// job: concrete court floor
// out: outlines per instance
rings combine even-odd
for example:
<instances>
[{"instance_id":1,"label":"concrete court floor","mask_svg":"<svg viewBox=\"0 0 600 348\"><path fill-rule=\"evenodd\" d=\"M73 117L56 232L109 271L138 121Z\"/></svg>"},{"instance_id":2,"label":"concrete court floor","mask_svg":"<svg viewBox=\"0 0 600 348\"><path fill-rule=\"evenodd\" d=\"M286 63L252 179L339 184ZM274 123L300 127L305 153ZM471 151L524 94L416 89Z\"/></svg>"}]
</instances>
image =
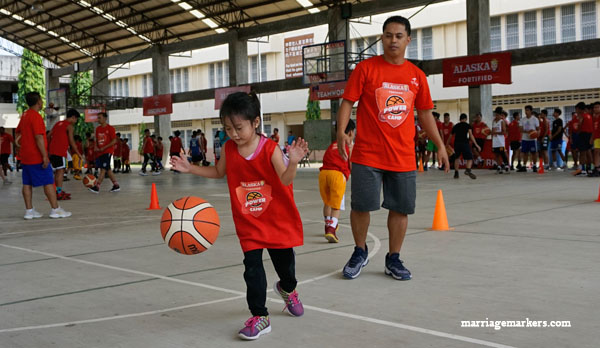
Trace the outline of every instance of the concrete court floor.
<instances>
[{"instance_id":1,"label":"concrete court floor","mask_svg":"<svg viewBox=\"0 0 600 348\"><path fill-rule=\"evenodd\" d=\"M595 203L600 180L574 177L566 173L496 175L493 171L477 170L478 180L470 180L463 175L459 181L436 170L418 175L417 213L409 218L409 231L401 254L414 279L402 282L383 275L384 256L387 250L386 211L372 213L369 243L371 262L356 280L344 280L339 271L351 254L353 246L347 209L341 218L340 244L328 244L324 238L316 168L300 169L295 182L295 197L304 222L305 245L296 249L298 290L307 312L299 319L281 312L283 303L272 291L268 293L272 332L253 343L238 340L237 332L249 316L244 296L242 254L233 226L225 182L166 172L159 177L118 174L122 192L109 194L107 182L98 196L89 192L74 179L65 185L74 199L60 203L74 215L58 221L47 218L49 207L40 188L34 191L34 204L46 217L24 222L20 178L12 176L14 183L0 188L0 348L33 347L234 347L263 345L269 347L508 347L597 347L600 340L600 203ZM187 194L207 198L220 213L222 228L216 244L202 255L182 256L166 248L159 234L160 211L148 211L151 182L156 182L161 206ZM461 328L461 320L527 320L569 320L571 328ZM452 232L430 232L437 190L442 188ZM265 262L270 289L276 277L269 260Z\"/></svg>"}]
</instances>

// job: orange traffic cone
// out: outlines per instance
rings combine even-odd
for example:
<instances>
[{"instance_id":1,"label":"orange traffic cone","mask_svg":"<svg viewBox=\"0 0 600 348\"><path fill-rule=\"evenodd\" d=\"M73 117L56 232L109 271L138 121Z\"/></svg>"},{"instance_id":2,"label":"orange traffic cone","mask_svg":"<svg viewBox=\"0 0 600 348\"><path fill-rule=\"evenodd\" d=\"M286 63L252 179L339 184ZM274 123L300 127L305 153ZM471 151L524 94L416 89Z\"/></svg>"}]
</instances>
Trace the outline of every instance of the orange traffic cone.
<instances>
[{"instance_id":1,"label":"orange traffic cone","mask_svg":"<svg viewBox=\"0 0 600 348\"><path fill-rule=\"evenodd\" d=\"M431 229L437 231L446 231L450 230L448 223L445 206L443 198L442 190L438 190L436 205L434 215L432 227Z\"/></svg>"},{"instance_id":2,"label":"orange traffic cone","mask_svg":"<svg viewBox=\"0 0 600 348\"><path fill-rule=\"evenodd\" d=\"M152 183L151 198L151 200L149 208L146 209L149 210L154 210L163 209L159 206L159 202L157 194L156 187L155 183Z\"/></svg>"},{"instance_id":3,"label":"orange traffic cone","mask_svg":"<svg viewBox=\"0 0 600 348\"><path fill-rule=\"evenodd\" d=\"M599 191L597 200L594 201L596 202L600 202L600 188L599 186Z\"/></svg>"},{"instance_id":4,"label":"orange traffic cone","mask_svg":"<svg viewBox=\"0 0 600 348\"><path fill-rule=\"evenodd\" d=\"M540 157L539 164L538 174L542 174L546 173L544 171L544 165L543 158Z\"/></svg>"},{"instance_id":5,"label":"orange traffic cone","mask_svg":"<svg viewBox=\"0 0 600 348\"><path fill-rule=\"evenodd\" d=\"M418 172L424 172L423 165L423 161L421 157L419 160Z\"/></svg>"}]
</instances>

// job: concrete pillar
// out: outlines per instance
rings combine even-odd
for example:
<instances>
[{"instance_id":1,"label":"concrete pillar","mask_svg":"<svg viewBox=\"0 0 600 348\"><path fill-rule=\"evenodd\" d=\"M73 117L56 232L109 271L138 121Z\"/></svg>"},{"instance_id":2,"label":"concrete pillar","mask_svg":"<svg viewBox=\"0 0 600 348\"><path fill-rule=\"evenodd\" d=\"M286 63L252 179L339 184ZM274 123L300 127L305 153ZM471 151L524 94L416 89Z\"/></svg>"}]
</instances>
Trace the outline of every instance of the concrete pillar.
<instances>
[{"instance_id":1,"label":"concrete pillar","mask_svg":"<svg viewBox=\"0 0 600 348\"><path fill-rule=\"evenodd\" d=\"M248 48L247 41L234 38L229 43L229 85L233 87L249 83L248 82Z\"/></svg>"},{"instance_id":2,"label":"concrete pillar","mask_svg":"<svg viewBox=\"0 0 600 348\"><path fill-rule=\"evenodd\" d=\"M467 10L467 49L468 55L478 55L488 53L490 49L490 23L489 0L467 0L466 4ZM471 122L476 112L481 111L483 121L490 125L493 119L492 104L492 93L491 84L486 85L472 86L468 86L469 98L469 119Z\"/></svg>"},{"instance_id":3,"label":"concrete pillar","mask_svg":"<svg viewBox=\"0 0 600 348\"><path fill-rule=\"evenodd\" d=\"M153 50L152 57L152 67L153 95L170 94L171 92L170 81L169 58L168 54L161 53L160 46L156 46ZM163 139L164 153L163 160L162 164L166 164L166 160L168 157L170 146L170 142L168 138L171 133L171 114L154 116L154 132L158 138L160 135Z\"/></svg>"},{"instance_id":4,"label":"concrete pillar","mask_svg":"<svg viewBox=\"0 0 600 348\"><path fill-rule=\"evenodd\" d=\"M336 6L328 11L328 31L329 41L333 41L346 40L346 48L349 53L349 21L342 18L342 6ZM340 99L334 99L330 101L331 124L331 139L336 140L336 133L335 126L337 123L337 116L340 105Z\"/></svg>"},{"instance_id":5,"label":"concrete pillar","mask_svg":"<svg viewBox=\"0 0 600 348\"><path fill-rule=\"evenodd\" d=\"M45 107L49 107L49 91L60 88L59 77L52 77L51 73L51 69L45 70L46 90L47 95L45 96L46 100ZM45 115L47 116L45 120L46 122L46 127L49 131L52 127L58 120L58 116L54 117L49 117L49 115ZM63 106L63 110L59 110L59 114L64 114L67 112L64 109L65 106Z\"/></svg>"},{"instance_id":6,"label":"concrete pillar","mask_svg":"<svg viewBox=\"0 0 600 348\"><path fill-rule=\"evenodd\" d=\"M108 75L108 67L103 67L99 65L99 61L95 63L92 73L93 85L91 92L92 96L98 96L102 97L110 95Z\"/></svg>"}]
</instances>

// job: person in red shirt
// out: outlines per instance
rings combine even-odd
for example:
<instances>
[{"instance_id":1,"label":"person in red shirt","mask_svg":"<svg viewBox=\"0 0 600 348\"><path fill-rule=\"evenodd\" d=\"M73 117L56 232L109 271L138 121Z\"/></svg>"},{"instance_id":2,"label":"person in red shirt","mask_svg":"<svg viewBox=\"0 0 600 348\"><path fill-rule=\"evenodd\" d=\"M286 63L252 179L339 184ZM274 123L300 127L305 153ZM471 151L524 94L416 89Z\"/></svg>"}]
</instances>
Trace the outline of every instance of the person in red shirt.
<instances>
[{"instance_id":1,"label":"person in red shirt","mask_svg":"<svg viewBox=\"0 0 600 348\"><path fill-rule=\"evenodd\" d=\"M122 155L121 151L122 147L121 133L116 133L116 141L114 147L113 157L114 167L113 173L119 173L121 169Z\"/></svg>"},{"instance_id":2,"label":"person in red shirt","mask_svg":"<svg viewBox=\"0 0 600 348\"><path fill-rule=\"evenodd\" d=\"M162 163L162 159L164 154L164 147L162 142L163 138L159 136L157 139L155 146L155 157L157 164L157 170L164 170L164 167Z\"/></svg>"},{"instance_id":3,"label":"person in red shirt","mask_svg":"<svg viewBox=\"0 0 600 348\"><path fill-rule=\"evenodd\" d=\"M576 170L572 175L584 175L593 174L591 169L592 155L592 145L593 141L592 137L593 131L593 123L592 116L588 113L584 112L587 106L584 102L579 102L575 107L577 113L579 125L578 143L576 145L579 152L581 168Z\"/></svg>"},{"instance_id":4,"label":"person in red shirt","mask_svg":"<svg viewBox=\"0 0 600 348\"><path fill-rule=\"evenodd\" d=\"M430 155L432 159L432 168L435 167L437 147L433 141L428 141L425 148L426 150L424 162L424 169L427 170ZM442 127L443 123L439 120L440 114L436 112L432 112L438 132L440 132L440 136L443 140ZM441 163L440 166L441 169Z\"/></svg>"},{"instance_id":5,"label":"person in red shirt","mask_svg":"<svg viewBox=\"0 0 600 348\"><path fill-rule=\"evenodd\" d=\"M39 113L43 108L43 101L41 95L37 92L30 92L25 95L25 99L29 107L22 115L16 131L17 134L15 143L19 149L19 154L23 169L22 176L23 188L22 193L24 198L26 210L24 218L28 220L42 217L42 214L36 211L32 204L32 199L33 187L43 186L45 194L52 209L49 215L50 218L63 218L71 216L71 213L66 211L59 206L54 188L54 179L47 150L48 146L44 121Z\"/></svg>"},{"instance_id":6,"label":"person in red shirt","mask_svg":"<svg viewBox=\"0 0 600 348\"><path fill-rule=\"evenodd\" d=\"M70 147L71 152L81 157L81 154L77 148L74 138L74 125L78 120L80 116L79 112L74 109L69 109L66 115L66 119L55 123L49 135L49 157L51 165L54 170L57 199L62 200L70 199L70 194L69 194L62 190L63 178L66 167L66 161L67 153Z\"/></svg>"},{"instance_id":7,"label":"person in red shirt","mask_svg":"<svg viewBox=\"0 0 600 348\"><path fill-rule=\"evenodd\" d=\"M510 148L513 153L511 159L511 164L510 169L515 171L514 163L516 157L518 163L516 168L519 169L521 168L521 151L520 153L522 135L520 128L520 120L521 116L518 112L514 112L512 116L513 117L512 121L508 124L508 137Z\"/></svg>"},{"instance_id":8,"label":"person in red shirt","mask_svg":"<svg viewBox=\"0 0 600 348\"><path fill-rule=\"evenodd\" d=\"M540 127L538 137L537 139L538 143L538 148L539 158L543 160L545 169L548 170L549 168L549 159L548 154L549 140L550 128L548 120L548 113L546 109L540 111L539 118Z\"/></svg>"},{"instance_id":9,"label":"person in red shirt","mask_svg":"<svg viewBox=\"0 0 600 348\"><path fill-rule=\"evenodd\" d=\"M335 243L340 242L336 233L339 228L338 221L340 214L340 209L344 209L344 200L346 187L346 183L349 178L351 169L351 163L346 159L345 161L340 155L338 149L337 141L334 141L328 148L323 157L323 164L320 169L319 178L319 185L321 197L324 203L323 212L325 223L325 238L331 243ZM356 127L354 121L349 120L345 130L346 134L353 140ZM349 146L345 151L350 152Z\"/></svg>"},{"instance_id":10,"label":"person in red shirt","mask_svg":"<svg viewBox=\"0 0 600 348\"><path fill-rule=\"evenodd\" d=\"M444 121L442 124L442 137L443 135L442 141L443 139L444 144L446 144L450 143L449 139L452 135L452 129L454 125L450 120L450 114L448 113L444 113ZM447 149L451 149L452 148L448 146L450 145L446 145ZM452 166L453 161L452 159L449 159ZM445 169L442 163L442 167L439 169Z\"/></svg>"},{"instance_id":11,"label":"person in red shirt","mask_svg":"<svg viewBox=\"0 0 600 348\"><path fill-rule=\"evenodd\" d=\"M178 129L174 132L174 136L170 139L170 146L169 153L171 158L175 156L180 158L182 150L184 152L185 152L183 147L182 142L180 137L181 133ZM173 169L172 169L175 174L179 173L179 172Z\"/></svg>"},{"instance_id":12,"label":"person in red shirt","mask_svg":"<svg viewBox=\"0 0 600 348\"><path fill-rule=\"evenodd\" d=\"M475 157L474 163L476 167L477 166L483 165L484 162L481 156L481 151L483 151L486 139L489 133L487 135L485 130L489 131L489 127L482 120L482 115L480 111L475 114L474 120L472 124L472 128L475 141L481 150L480 152L477 148L473 146L473 153Z\"/></svg>"},{"instance_id":13,"label":"person in red shirt","mask_svg":"<svg viewBox=\"0 0 600 348\"><path fill-rule=\"evenodd\" d=\"M279 130L278 128L274 128L273 133L270 137L275 143L279 145L280 138L279 134Z\"/></svg>"},{"instance_id":14,"label":"person in red shirt","mask_svg":"<svg viewBox=\"0 0 600 348\"><path fill-rule=\"evenodd\" d=\"M95 131L95 136L96 140L95 147L96 159L95 164L96 168L100 169L99 175L96 182L96 186L89 188L90 191L94 193L99 193L100 186L107 174L113 184L110 192L116 192L120 191L120 187L111 168L111 158L114 152L114 146L117 140L115 129L107 123L108 116L104 111L98 114L99 125Z\"/></svg>"},{"instance_id":15,"label":"person in red shirt","mask_svg":"<svg viewBox=\"0 0 600 348\"><path fill-rule=\"evenodd\" d=\"M131 172L130 161L130 149L128 143L128 138L124 138L123 141L122 150L122 154L123 166L124 170L123 173L129 173Z\"/></svg>"},{"instance_id":16,"label":"person in red shirt","mask_svg":"<svg viewBox=\"0 0 600 348\"><path fill-rule=\"evenodd\" d=\"M2 167L3 174L6 176L10 168L8 160L12 151L11 146L14 142L13 138L10 134L6 133L4 127L0 127L0 163Z\"/></svg>"},{"instance_id":17,"label":"person in red shirt","mask_svg":"<svg viewBox=\"0 0 600 348\"><path fill-rule=\"evenodd\" d=\"M414 213L416 194L416 171L414 139L414 107L418 110L419 123L438 148L438 160L449 170L447 153L435 123L432 112L434 106L425 74L405 57L406 48L410 42L411 27L407 18L393 15L384 22L381 40L384 52L382 56L377 56L361 61L352 73L347 83L338 115L337 136L338 150L344 159L348 158L345 145L350 145L350 139L344 132L354 104L358 100L356 141L352 152L351 213L352 230L355 242L354 252L342 272L344 277L352 279L357 277L368 262L368 251L366 240L370 219L370 212L380 209L380 193L383 182L384 200L382 206L388 210L389 251L386 256L385 273L399 280L409 280L412 274L404 267L399 254L406 234L408 215Z\"/></svg>"},{"instance_id":18,"label":"person in red shirt","mask_svg":"<svg viewBox=\"0 0 600 348\"><path fill-rule=\"evenodd\" d=\"M89 133L86 133L86 138L84 146L85 150L85 160L87 165L87 169L86 174L88 174L92 173L95 166L95 141L91 133L87 132ZM97 173L93 175L97 176Z\"/></svg>"},{"instance_id":19,"label":"person in red shirt","mask_svg":"<svg viewBox=\"0 0 600 348\"><path fill-rule=\"evenodd\" d=\"M288 149L289 162L286 166L282 152L276 143L257 133L260 122L260 104L256 95L252 93L237 92L229 95L224 101L220 110L220 116L226 132L231 139L225 143L225 147L217 166L199 166L191 165L186 158L175 156L171 157L171 163L176 170L209 178L223 178L226 174L229 191L232 213L236 231L244 254L244 277L247 288L247 301L252 317L245 322L245 327L238 332L242 339L252 340L271 330L268 312L265 306L266 298L266 277L262 259L263 249L267 249L280 280L274 284L275 292L282 297L289 313L293 316L301 316L305 312L296 290L295 264L293 248L303 244L303 225L293 197L293 182L299 162L308 152L308 144L301 138L296 139Z\"/></svg>"},{"instance_id":20,"label":"person in red shirt","mask_svg":"<svg viewBox=\"0 0 600 348\"><path fill-rule=\"evenodd\" d=\"M144 129L144 136L142 148L144 159L141 171L140 170L139 175L143 176L147 176L146 169L149 161L150 163L152 172L155 172L155 168L154 151L155 153L154 147L154 143L150 135L149 129Z\"/></svg>"}]
</instances>

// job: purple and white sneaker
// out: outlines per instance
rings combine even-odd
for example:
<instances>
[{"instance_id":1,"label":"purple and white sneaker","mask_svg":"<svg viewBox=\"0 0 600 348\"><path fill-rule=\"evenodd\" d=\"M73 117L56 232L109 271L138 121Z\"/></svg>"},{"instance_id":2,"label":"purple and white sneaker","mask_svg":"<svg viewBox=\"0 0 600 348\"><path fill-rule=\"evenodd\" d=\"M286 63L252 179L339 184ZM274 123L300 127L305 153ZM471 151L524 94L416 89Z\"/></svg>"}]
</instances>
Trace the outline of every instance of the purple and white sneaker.
<instances>
[{"instance_id":1,"label":"purple and white sneaker","mask_svg":"<svg viewBox=\"0 0 600 348\"><path fill-rule=\"evenodd\" d=\"M280 282L279 281L274 284L274 291L280 295L284 301L285 305L284 312L287 308L289 315L297 317L304 315L304 309L302 304L298 297L297 291L295 290L290 293L285 292L280 286Z\"/></svg>"},{"instance_id":2,"label":"purple and white sneaker","mask_svg":"<svg viewBox=\"0 0 600 348\"><path fill-rule=\"evenodd\" d=\"M245 340L255 340L259 338L263 334L269 333L271 330L270 321L268 316L253 316L244 323L245 327L239 331L239 337Z\"/></svg>"}]
</instances>

